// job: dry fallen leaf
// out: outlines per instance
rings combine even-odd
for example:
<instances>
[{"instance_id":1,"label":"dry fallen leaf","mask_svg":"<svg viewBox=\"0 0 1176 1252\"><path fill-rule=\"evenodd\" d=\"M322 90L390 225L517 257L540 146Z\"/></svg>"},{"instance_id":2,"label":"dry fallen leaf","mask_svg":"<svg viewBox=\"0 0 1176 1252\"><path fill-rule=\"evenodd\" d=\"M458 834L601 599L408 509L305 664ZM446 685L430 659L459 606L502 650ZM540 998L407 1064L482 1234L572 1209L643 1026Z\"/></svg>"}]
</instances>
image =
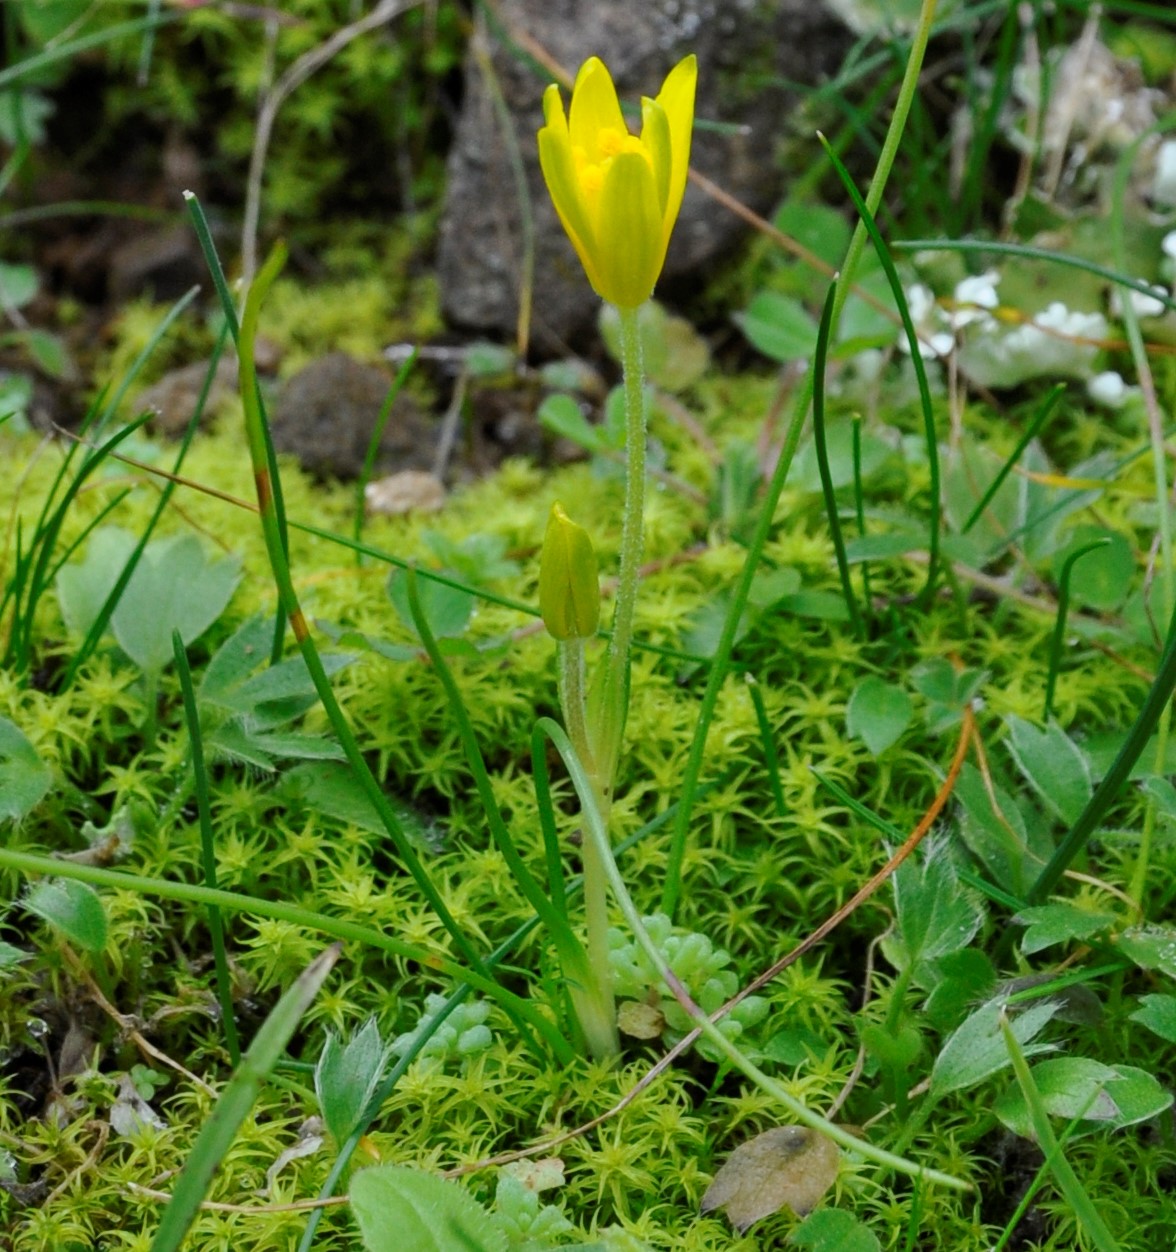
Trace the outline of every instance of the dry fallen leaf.
<instances>
[{"instance_id":1,"label":"dry fallen leaf","mask_svg":"<svg viewBox=\"0 0 1176 1252\"><path fill-rule=\"evenodd\" d=\"M623 1001L618 1006L617 1025L620 1032L630 1037L645 1040L659 1038L665 1030L665 1018L660 1008L636 1001Z\"/></svg>"},{"instance_id":2,"label":"dry fallen leaf","mask_svg":"<svg viewBox=\"0 0 1176 1252\"><path fill-rule=\"evenodd\" d=\"M798 1216L804 1216L814 1208L835 1180L839 1168L840 1154L837 1145L823 1134L801 1126L785 1126L765 1131L734 1150L718 1172L703 1198L701 1208L703 1213L722 1208L733 1226L742 1233L757 1221L787 1206Z\"/></svg>"}]
</instances>

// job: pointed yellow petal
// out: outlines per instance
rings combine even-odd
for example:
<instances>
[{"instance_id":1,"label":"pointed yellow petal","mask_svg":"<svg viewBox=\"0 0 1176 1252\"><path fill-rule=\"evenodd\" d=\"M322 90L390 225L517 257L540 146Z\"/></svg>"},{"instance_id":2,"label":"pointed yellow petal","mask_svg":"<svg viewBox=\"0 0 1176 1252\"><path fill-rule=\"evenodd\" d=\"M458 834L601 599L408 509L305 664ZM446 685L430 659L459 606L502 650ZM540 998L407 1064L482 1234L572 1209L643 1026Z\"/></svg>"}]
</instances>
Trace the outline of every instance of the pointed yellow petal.
<instances>
[{"instance_id":1,"label":"pointed yellow petal","mask_svg":"<svg viewBox=\"0 0 1176 1252\"><path fill-rule=\"evenodd\" d=\"M657 102L646 97L642 99L643 126L640 138L651 158L660 207L664 216L667 206L671 182L672 168L671 135L668 119L662 106Z\"/></svg>"},{"instance_id":2,"label":"pointed yellow petal","mask_svg":"<svg viewBox=\"0 0 1176 1252\"><path fill-rule=\"evenodd\" d=\"M665 242L668 246L669 236L678 215L685 189L689 164L697 75L697 58L691 53L670 71L656 100L665 111L669 123L672 167L665 212Z\"/></svg>"},{"instance_id":3,"label":"pointed yellow petal","mask_svg":"<svg viewBox=\"0 0 1176 1252\"><path fill-rule=\"evenodd\" d=\"M598 215L597 255L599 284L593 283L601 297L620 308L635 308L651 296L664 257L663 224L654 175L649 162L641 152L620 152L610 164L602 187Z\"/></svg>"},{"instance_id":4,"label":"pointed yellow petal","mask_svg":"<svg viewBox=\"0 0 1176 1252\"><path fill-rule=\"evenodd\" d=\"M594 248L594 234L588 210L584 203L572 153L567 128L561 113L557 120L539 131L538 142L541 168L555 207L563 225L581 257Z\"/></svg>"},{"instance_id":5,"label":"pointed yellow petal","mask_svg":"<svg viewBox=\"0 0 1176 1252\"><path fill-rule=\"evenodd\" d=\"M627 132L614 85L608 70L598 58L592 57L579 70L573 91L569 119L571 146L582 148L589 163L598 163L605 154L601 149L600 138L602 132Z\"/></svg>"},{"instance_id":6,"label":"pointed yellow petal","mask_svg":"<svg viewBox=\"0 0 1176 1252\"><path fill-rule=\"evenodd\" d=\"M566 137L568 131L561 93L558 84L552 83L546 88L543 98L543 108L546 125L557 131L561 130Z\"/></svg>"}]
</instances>

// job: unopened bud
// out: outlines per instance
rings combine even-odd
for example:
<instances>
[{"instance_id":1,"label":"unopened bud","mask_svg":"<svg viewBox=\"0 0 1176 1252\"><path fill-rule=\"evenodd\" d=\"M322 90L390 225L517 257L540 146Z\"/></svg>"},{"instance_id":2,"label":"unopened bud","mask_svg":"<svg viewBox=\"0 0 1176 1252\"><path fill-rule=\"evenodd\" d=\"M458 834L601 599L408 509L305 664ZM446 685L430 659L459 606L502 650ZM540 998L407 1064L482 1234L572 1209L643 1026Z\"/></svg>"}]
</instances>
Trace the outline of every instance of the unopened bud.
<instances>
[{"instance_id":1,"label":"unopened bud","mask_svg":"<svg viewBox=\"0 0 1176 1252\"><path fill-rule=\"evenodd\" d=\"M595 634L600 617L600 596L596 557L587 531L569 518L557 502L552 507L545 535L540 564L539 593L541 615L547 631L558 641L590 638Z\"/></svg>"}]
</instances>

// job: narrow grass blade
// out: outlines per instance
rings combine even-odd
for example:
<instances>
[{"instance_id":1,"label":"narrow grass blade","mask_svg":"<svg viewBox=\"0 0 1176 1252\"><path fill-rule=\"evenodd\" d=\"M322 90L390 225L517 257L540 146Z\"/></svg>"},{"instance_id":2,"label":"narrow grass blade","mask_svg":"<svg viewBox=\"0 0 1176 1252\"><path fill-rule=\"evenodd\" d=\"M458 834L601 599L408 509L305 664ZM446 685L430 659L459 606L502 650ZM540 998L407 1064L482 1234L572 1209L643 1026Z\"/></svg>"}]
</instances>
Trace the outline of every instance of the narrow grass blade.
<instances>
[{"instance_id":1,"label":"narrow grass blade","mask_svg":"<svg viewBox=\"0 0 1176 1252\"><path fill-rule=\"evenodd\" d=\"M494 842L521 891L538 916L549 929L562 960L584 962L584 950L568 923L566 915L555 909L517 851L494 795L492 783L467 710L451 671L438 645L421 606L415 570L410 568L406 580L409 605L415 627L445 692Z\"/></svg>"},{"instance_id":2,"label":"narrow grass blade","mask_svg":"<svg viewBox=\"0 0 1176 1252\"><path fill-rule=\"evenodd\" d=\"M40 598L50 583L54 550L67 513L82 486L107 455L140 427L147 416L123 428L86 456L73 479L66 487L60 502L47 519L39 524L26 551L26 571L13 599L12 622L4 663L22 671L26 671L30 662L34 621Z\"/></svg>"},{"instance_id":3,"label":"narrow grass blade","mask_svg":"<svg viewBox=\"0 0 1176 1252\"><path fill-rule=\"evenodd\" d=\"M145 30L182 20L185 15L182 9L147 17L129 20L47 48L43 51L18 62L0 71L0 91L9 88L25 79L39 74L41 70L62 61L68 61L93 48L141 33Z\"/></svg>"},{"instance_id":4,"label":"narrow grass blade","mask_svg":"<svg viewBox=\"0 0 1176 1252\"><path fill-rule=\"evenodd\" d=\"M537 726L532 732L531 751L533 776L539 816L545 851L550 896L554 907L567 918L567 898L555 811L551 793L550 777L546 759L545 736Z\"/></svg>"},{"instance_id":5,"label":"narrow grass blade","mask_svg":"<svg viewBox=\"0 0 1176 1252\"><path fill-rule=\"evenodd\" d=\"M930 496L927 576L921 598L926 604L933 593L938 570L942 506L937 432L930 390L920 344L903 287L887 245L868 206L845 167L822 135L822 142L828 156L860 216L861 221L869 235L890 287L907 338L912 366L916 376L923 418L930 484Z\"/></svg>"},{"instance_id":6,"label":"narrow grass blade","mask_svg":"<svg viewBox=\"0 0 1176 1252\"><path fill-rule=\"evenodd\" d=\"M829 462L825 426L825 377L832 316L836 295L836 280L828 289L821 316L812 366L813 390L812 404L814 444L830 536L834 549L842 592L854 633L859 640L866 640L866 630L852 585Z\"/></svg>"},{"instance_id":7,"label":"narrow grass blade","mask_svg":"<svg viewBox=\"0 0 1176 1252\"><path fill-rule=\"evenodd\" d=\"M510 991L484 973L477 972L438 952L407 942L369 926L328 915L282 901L270 900L242 893L64 861L41 854L18 851L0 846L0 865L29 875L68 878L115 890L127 891L204 906L215 906L226 912L248 914L289 923L318 933L364 945L408 961L468 985L499 1003L508 1015L529 1021L541 1035L551 1025L532 1003Z\"/></svg>"},{"instance_id":8,"label":"narrow grass blade","mask_svg":"<svg viewBox=\"0 0 1176 1252\"><path fill-rule=\"evenodd\" d=\"M865 538L866 532L862 475L862 419L855 414L852 424L852 443L853 477L855 511L859 536ZM871 587L869 574L870 562L864 560L861 565L863 594L867 607L867 611L873 620Z\"/></svg>"},{"instance_id":9,"label":"narrow grass blade","mask_svg":"<svg viewBox=\"0 0 1176 1252\"><path fill-rule=\"evenodd\" d=\"M266 1019L200 1133L174 1189L151 1244L149 1252L177 1252L191 1226L218 1167L269 1075L340 954L341 945L337 944L326 950L302 973Z\"/></svg>"},{"instance_id":10,"label":"narrow grass blade","mask_svg":"<svg viewBox=\"0 0 1176 1252\"><path fill-rule=\"evenodd\" d=\"M1047 394L1010 455L1005 461L963 525L961 533L966 534L983 513L1019 460L1026 447L1036 437L1056 408L1065 390L1065 383L1058 383Z\"/></svg>"},{"instance_id":11,"label":"narrow grass blade","mask_svg":"<svg viewBox=\"0 0 1176 1252\"><path fill-rule=\"evenodd\" d=\"M1176 311L1176 298L1157 290L1147 282L1084 258L1035 246L979 240L918 239L891 242L891 250L904 252L945 251L1013 256L1043 261L1081 270L1160 301L1169 310Z\"/></svg>"},{"instance_id":12,"label":"narrow grass blade","mask_svg":"<svg viewBox=\"0 0 1176 1252\"><path fill-rule=\"evenodd\" d=\"M362 556L358 546L361 539L366 507L366 488L371 478L382 437L396 399L415 365L419 355L419 348L415 346L398 371L385 397L371 435L355 490L355 515L353 531L353 538L356 544L355 559L357 567L362 563Z\"/></svg>"},{"instance_id":13,"label":"narrow grass blade","mask_svg":"<svg viewBox=\"0 0 1176 1252\"><path fill-rule=\"evenodd\" d=\"M746 673L745 679L755 712L764 754L764 763L774 803L777 816L783 819L787 817L787 808L780 779L780 764L773 731L767 713L759 683L751 673Z\"/></svg>"},{"instance_id":14,"label":"narrow grass blade","mask_svg":"<svg viewBox=\"0 0 1176 1252\"><path fill-rule=\"evenodd\" d=\"M273 471L267 452L266 426L261 408L252 349L263 299L285 260L285 250L279 245L267 260L251 286L245 304L239 337L240 385L248 446L252 463L262 529L272 574L279 598L323 708L351 768L393 842L400 861L451 938L458 953L483 980L493 982L477 950L457 922L421 860L368 765L357 740L333 692L332 686L303 614L293 581L276 506ZM546 1016L527 1004L522 1012L516 1004L506 1009L530 1048L539 1053L533 1035L541 1035L558 1058L565 1063L573 1058L567 1042Z\"/></svg>"},{"instance_id":15,"label":"narrow grass blade","mask_svg":"<svg viewBox=\"0 0 1176 1252\"><path fill-rule=\"evenodd\" d=\"M1128 779L1132 769L1147 745L1176 688L1176 615L1170 624L1159 669L1137 717L1117 755L1085 807L1027 894L1027 903L1040 903L1051 891L1075 857L1081 852Z\"/></svg>"},{"instance_id":16,"label":"narrow grass blade","mask_svg":"<svg viewBox=\"0 0 1176 1252\"><path fill-rule=\"evenodd\" d=\"M1089 553L1110 544L1111 540L1106 536L1082 546L1067 557L1060 571L1056 619L1050 645L1048 670L1043 713L1044 720L1048 721L1051 715L1064 638L1070 595L1070 584L1073 569L1078 560Z\"/></svg>"},{"instance_id":17,"label":"narrow grass blade","mask_svg":"<svg viewBox=\"0 0 1176 1252\"><path fill-rule=\"evenodd\" d=\"M1119 1246L1061 1151L1045 1108L1020 1045L1008 1023L1007 1017L1002 1010L1000 1025L1016 1079L1026 1101L1038 1143L1049 1159L1051 1171L1075 1218L1099 1252L1120 1252Z\"/></svg>"},{"instance_id":18,"label":"narrow grass blade","mask_svg":"<svg viewBox=\"0 0 1176 1252\"><path fill-rule=\"evenodd\" d=\"M186 721L188 727L193 773L200 825L203 877L206 886L214 890L218 887L215 848L212 829L210 796L198 709L186 652L180 632L174 629L172 636L174 656L180 681ZM210 904L207 908L210 936L212 942L218 994L226 1045L234 1068L240 1060L240 1047L235 1020L231 981L226 952L223 921L219 907Z\"/></svg>"},{"instance_id":19,"label":"narrow grass blade","mask_svg":"<svg viewBox=\"0 0 1176 1252\"><path fill-rule=\"evenodd\" d=\"M248 354L248 369L251 375L250 388L266 464L277 524L277 533L283 550L288 553L288 526L283 491L264 402L256 378L253 335L242 345L241 328L216 247L199 199L190 191L184 191L184 196L199 244L220 300L226 324L238 350L239 368L242 378L246 368L245 354ZM271 653L271 664L277 664L281 658L286 626L285 607L280 605L275 618L275 627Z\"/></svg>"}]
</instances>

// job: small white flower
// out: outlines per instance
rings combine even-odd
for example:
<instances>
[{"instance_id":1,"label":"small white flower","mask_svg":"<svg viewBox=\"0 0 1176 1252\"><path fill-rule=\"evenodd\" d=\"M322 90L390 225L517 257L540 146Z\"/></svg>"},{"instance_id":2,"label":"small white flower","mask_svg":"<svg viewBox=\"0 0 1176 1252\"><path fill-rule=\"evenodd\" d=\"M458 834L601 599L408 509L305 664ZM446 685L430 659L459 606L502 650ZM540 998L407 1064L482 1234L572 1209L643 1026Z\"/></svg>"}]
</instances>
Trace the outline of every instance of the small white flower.
<instances>
[{"instance_id":1,"label":"small white flower","mask_svg":"<svg viewBox=\"0 0 1176 1252\"><path fill-rule=\"evenodd\" d=\"M1176 206L1176 140L1169 140L1162 143L1157 152L1152 197L1158 204Z\"/></svg>"},{"instance_id":2,"label":"small white flower","mask_svg":"<svg viewBox=\"0 0 1176 1252\"><path fill-rule=\"evenodd\" d=\"M1164 312L1166 307L1163 300L1131 288L1129 292L1131 306L1137 317L1150 318L1161 316ZM1111 310L1117 317L1123 314L1123 289L1117 287L1112 290L1111 301ZM1152 291L1163 297L1168 296L1167 288L1149 283Z\"/></svg>"},{"instance_id":3,"label":"small white flower","mask_svg":"<svg viewBox=\"0 0 1176 1252\"><path fill-rule=\"evenodd\" d=\"M1176 260L1176 229L1165 235L1161 242L1161 248L1167 257Z\"/></svg>"},{"instance_id":4,"label":"small white flower","mask_svg":"<svg viewBox=\"0 0 1176 1252\"><path fill-rule=\"evenodd\" d=\"M1119 373L1115 371L1106 371L1093 376L1087 383L1088 394L1093 401L1113 410L1121 409L1131 399L1140 394L1139 387L1128 387Z\"/></svg>"}]
</instances>

